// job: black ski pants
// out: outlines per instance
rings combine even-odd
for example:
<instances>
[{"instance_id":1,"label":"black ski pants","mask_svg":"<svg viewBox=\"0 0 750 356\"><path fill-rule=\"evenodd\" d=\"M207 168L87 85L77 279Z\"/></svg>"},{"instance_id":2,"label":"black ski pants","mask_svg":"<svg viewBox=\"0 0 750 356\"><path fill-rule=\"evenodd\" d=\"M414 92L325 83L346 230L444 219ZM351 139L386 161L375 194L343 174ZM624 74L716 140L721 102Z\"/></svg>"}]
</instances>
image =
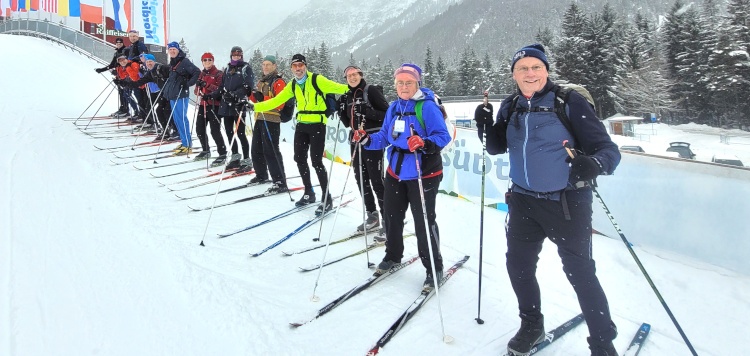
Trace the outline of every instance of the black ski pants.
<instances>
[{"instance_id":1,"label":"black ski pants","mask_svg":"<svg viewBox=\"0 0 750 356\"><path fill-rule=\"evenodd\" d=\"M216 115L219 107L215 105L202 104L198 106L198 112L196 120L196 131L203 151L210 151L210 147L206 128L210 125L211 136L215 143L219 155L226 155L227 151L225 142L221 132L221 123L219 119Z\"/></svg>"},{"instance_id":2,"label":"black ski pants","mask_svg":"<svg viewBox=\"0 0 750 356\"><path fill-rule=\"evenodd\" d=\"M279 182L286 184L285 172L283 165L283 159L279 149L280 123L273 122L269 122L265 120L256 120L253 130L253 135L251 143L251 156L255 173L258 178L268 179L269 171L273 182Z\"/></svg>"},{"instance_id":3,"label":"black ski pants","mask_svg":"<svg viewBox=\"0 0 750 356\"><path fill-rule=\"evenodd\" d=\"M571 219L566 221L561 201L548 199L517 192L511 193L508 203L509 207L509 215L507 231L507 243L506 264L511 284L517 297L520 314L534 319L541 316L541 303L540 290L536 275L536 269L543 242L547 237L557 245L558 254L561 258L565 274L577 295L580 307L584 315L591 337L605 341L613 340L617 333L611 318L606 296L595 273L595 262L592 257L592 198L590 190L565 191Z\"/></svg>"},{"instance_id":4,"label":"black ski pants","mask_svg":"<svg viewBox=\"0 0 750 356\"><path fill-rule=\"evenodd\" d=\"M161 92L156 92L154 93L150 93L152 105L156 106L153 111L157 115L155 115L161 128L164 129L167 125L167 121L170 121L169 125L172 129L172 131L176 132L176 127L173 120L170 120L171 112L171 106L168 100L158 94Z\"/></svg>"},{"instance_id":5,"label":"black ski pants","mask_svg":"<svg viewBox=\"0 0 750 356\"><path fill-rule=\"evenodd\" d=\"M424 224L424 217L418 180L399 180L386 173L385 181L384 200L386 238L386 254L384 259L400 263L403 256L404 247L403 236L404 220L407 208L411 208L418 245L418 253L422 263L429 273L431 270L430 257L426 230ZM441 175L423 179L424 196L428 223L430 227L429 234L431 240L436 270L443 270L443 263L440 251L439 234L435 210L438 188L442 179Z\"/></svg>"},{"instance_id":6,"label":"black ski pants","mask_svg":"<svg viewBox=\"0 0 750 356\"><path fill-rule=\"evenodd\" d=\"M328 181L327 172L322 160L325 147L325 134L326 126L322 123L309 124L303 123L298 123L295 130L294 141L294 159L296 163L306 191L312 191L312 183L310 177L310 171L307 162L309 150L310 158L312 165L315 170L321 188L324 195L321 201L323 201L328 190Z\"/></svg>"},{"instance_id":7,"label":"black ski pants","mask_svg":"<svg viewBox=\"0 0 750 356\"><path fill-rule=\"evenodd\" d=\"M238 118L240 113L235 110L233 110L236 114L232 116L227 116L223 118L224 122L226 135L230 145L236 129L237 137L231 147L232 154L238 154L240 148L242 149L243 157L248 158L250 157L249 150L249 143L245 133L245 113L242 111L242 118L240 119L238 125Z\"/></svg>"},{"instance_id":8,"label":"black ski pants","mask_svg":"<svg viewBox=\"0 0 750 356\"><path fill-rule=\"evenodd\" d=\"M384 194L383 171L383 158L384 154L383 150L369 150L361 148L361 156L357 144L352 144L351 147L352 165L357 183L362 193L366 211L369 213L375 212L377 208L375 201L377 197L377 204L380 208L380 213L383 218L385 216L384 209ZM360 181L360 166L362 170L362 181Z\"/></svg>"}]
</instances>

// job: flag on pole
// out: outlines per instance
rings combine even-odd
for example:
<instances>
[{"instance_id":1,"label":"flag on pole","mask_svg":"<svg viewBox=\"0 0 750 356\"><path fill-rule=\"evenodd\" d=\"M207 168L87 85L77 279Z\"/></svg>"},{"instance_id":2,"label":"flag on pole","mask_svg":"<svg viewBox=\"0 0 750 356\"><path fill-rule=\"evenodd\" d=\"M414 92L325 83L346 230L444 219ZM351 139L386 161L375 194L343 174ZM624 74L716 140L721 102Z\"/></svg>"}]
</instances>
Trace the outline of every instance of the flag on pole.
<instances>
[{"instance_id":1,"label":"flag on pole","mask_svg":"<svg viewBox=\"0 0 750 356\"><path fill-rule=\"evenodd\" d=\"M115 29L122 31L129 31L131 28L131 0L104 0L107 1L107 5L105 8L106 12L106 16L113 19L115 24Z\"/></svg>"},{"instance_id":2,"label":"flag on pole","mask_svg":"<svg viewBox=\"0 0 750 356\"><path fill-rule=\"evenodd\" d=\"M39 10L39 6L40 0L30 0L29 9L29 10L33 11L37 11Z\"/></svg>"},{"instance_id":3,"label":"flag on pole","mask_svg":"<svg viewBox=\"0 0 750 356\"><path fill-rule=\"evenodd\" d=\"M18 4L17 11L21 12L25 12L28 10L27 5L27 0L18 0Z\"/></svg>"},{"instance_id":4,"label":"flag on pole","mask_svg":"<svg viewBox=\"0 0 750 356\"><path fill-rule=\"evenodd\" d=\"M80 8L80 0L57 0L57 14L61 16L70 17L81 17Z\"/></svg>"},{"instance_id":5,"label":"flag on pole","mask_svg":"<svg viewBox=\"0 0 750 356\"><path fill-rule=\"evenodd\" d=\"M166 21L165 0L152 0L148 1L135 1L135 17L133 20L133 28L140 30L144 38L144 43L158 45L166 47L167 41L167 28Z\"/></svg>"},{"instance_id":6,"label":"flag on pole","mask_svg":"<svg viewBox=\"0 0 750 356\"><path fill-rule=\"evenodd\" d=\"M10 0L0 0L0 14L3 14L4 17L10 17L11 8L11 4Z\"/></svg>"},{"instance_id":7,"label":"flag on pole","mask_svg":"<svg viewBox=\"0 0 750 356\"><path fill-rule=\"evenodd\" d=\"M101 24L102 22L103 0L80 0L80 15L82 20L88 22L92 23Z\"/></svg>"},{"instance_id":8,"label":"flag on pole","mask_svg":"<svg viewBox=\"0 0 750 356\"><path fill-rule=\"evenodd\" d=\"M53 13L57 13L57 0L41 0L41 10L46 12Z\"/></svg>"}]
</instances>

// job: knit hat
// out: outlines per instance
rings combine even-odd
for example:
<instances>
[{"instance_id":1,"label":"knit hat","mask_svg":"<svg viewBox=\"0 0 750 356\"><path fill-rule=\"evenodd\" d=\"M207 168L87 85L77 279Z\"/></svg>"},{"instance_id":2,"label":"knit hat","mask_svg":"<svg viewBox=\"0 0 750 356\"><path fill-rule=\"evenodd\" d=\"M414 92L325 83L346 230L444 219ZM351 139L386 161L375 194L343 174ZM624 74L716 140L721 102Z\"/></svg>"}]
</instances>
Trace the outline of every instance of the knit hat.
<instances>
[{"instance_id":1,"label":"knit hat","mask_svg":"<svg viewBox=\"0 0 750 356\"><path fill-rule=\"evenodd\" d=\"M536 58L540 60L544 63L547 70L549 70L549 65L545 51L544 47L540 44L532 44L522 48L516 52L512 58L511 71L513 71L514 66L516 62L522 58L528 57L532 57Z\"/></svg>"},{"instance_id":2,"label":"knit hat","mask_svg":"<svg viewBox=\"0 0 750 356\"><path fill-rule=\"evenodd\" d=\"M134 29L133 29L128 32L130 33L139 34L139 31L138 31Z\"/></svg>"},{"instance_id":3,"label":"knit hat","mask_svg":"<svg viewBox=\"0 0 750 356\"><path fill-rule=\"evenodd\" d=\"M394 74L394 78L400 74L406 74L412 77L421 84L421 80L422 72L421 68L415 64L409 63L405 63L395 70Z\"/></svg>"},{"instance_id":4,"label":"knit hat","mask_svg":"<svg viewBox=\"0 0 750 356\"><path fill-rule=\"evenodd\" d=\"M168 42L167 48L176 48L177 50L181 50L179 45L178 42L174 41L173 41L169 43Z\"/></svg>"},{"instance_id":5,"label":"knit hat","mask_svg":"<svg viewBox=\"0 0 750 356\"><path fill-rule=\"evenodd\" d=\"M233 46L231 49L230 54L230 56L235 55L243 56L243 51L241 47L237 46Z\"/></svg>"},{"instance_id":6,"label":"knit hat","mask_svg":"<svg viewBox=\"0 0 750 356\"><path fill-rule=\"evenodd\" d=\"M208 52L206 52L201 56L201 60L208 59L214 60L214 57L212 53Z\"/></svg>"},{"instance_id":7,"label":"knit hat","mask_svg":"<svg viewBox=\"0 0 750 356\"><path fill-rule=\"evenodd\" d=\"M305 65L306 65L306 59L304 55L300 54L296 54L292 57L291 62L291 64L297 63L301 63Z\"/></svg>"},{"instance_id":8,"label":"knit hat","mask_svg":"<svg viewBox=\"0 0 750 356\"><path fill-rule=\"evenodd\" d=\"M264 61L268 61L272 63L272 64L276 64L277 62L277 60L275 56L273 55L268 55L264 57Z\"/></svg>"},{"instance_id":9,"label":"knit hat","mask_svg":"<svg viewBox=\"0 0 750 356\"><path fill-rule=\"evenodd\" d=\"M128 59L127 55L123 54L120 54L117 58L118 62L121 59Z\"/></svg>"},{"instance_id":10,"label":"knit hat","mask_svg":"<svg viewBox=\"0 0 750 356\"><path fill-rule=\"evenodd\" d=\"M145 60L155 61L155 56L152 54L145 54L142 56L146 59Z\"/></svg>"},{"instance_id":11,"label":"knit hat","mask_svg":"<svg viewBox=\"0 0 750 356\"><path fill-rule=\"evenodd\" d=\"M117 39L116 37L115 43L124 43L123 39L118 37Z\"/></svg>"},{"instance_id":12,"label":"knit hat","mask_svg":"<svg viewBox=\"0 0 750 356\"><path fill-rule=\"evenodd\" d=\"M344 71L345 78L350 71L355 71L359 73L361 77L363 74L362 69L357 66L351 65L347 67L346 67Z\"/></svg>"}]
</instances>

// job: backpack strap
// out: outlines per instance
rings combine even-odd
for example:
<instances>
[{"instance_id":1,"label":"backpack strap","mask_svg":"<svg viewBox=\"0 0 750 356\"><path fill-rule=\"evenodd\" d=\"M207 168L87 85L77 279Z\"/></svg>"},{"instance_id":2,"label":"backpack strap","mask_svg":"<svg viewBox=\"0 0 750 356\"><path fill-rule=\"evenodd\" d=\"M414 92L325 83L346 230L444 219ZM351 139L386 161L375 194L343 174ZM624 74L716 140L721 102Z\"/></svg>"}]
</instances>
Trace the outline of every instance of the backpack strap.
<instances>
[{"instance_id":1,"label":"backpack strap","mask_svg":"<svg viewBox=\"0 0 750 356\"><path fill-rule=\"evenodd\" d=\"M325 100L325 96L322 91L319 87L317 83L317 79L318 73L313 73L311 78L312 82L311 82L314 89L317 95L321 97ZM317 114L321 115L321 124L323 121L325 116L326 110L304 110L302 111L298 111L298 114ZM292 79L292 88L293 94L295 88L296 80ZM316 95L316 105L318 99Z\"/></svg>"},{"instance_id":2,"label":"backpack strap","mask_svg":"<svg viewBox=\"0 0 750 356\"><path fill-rule=\"evenodd\" d=\"M372 108L372 105L370 104L368 92L370 87L370 84L366 84L363 90L363 99L365 103L368 107Z\"/></svg>"},{"instance_id":3,"label":"backpack strap","mask_svg":"<svg viewBox=\"0 0 750 356\"><path fill-rule=\"evenodd\" d=\"M574 132L572 128L572 122L568 116L566 110L568 101L570 97L570 93L574 90L571 88L565 88L558 85L555 85L553 89L555 94L554 111L560 121L566 129L573 137L578 146L579 141Z\"/></svg>"},{"instance_id":4,"label":"backpack strap","mask_svg":"<svg viewBox=\"0 0 750 356\"><path fill-rule=\"evenodd\" d=\"M423 129L424 130L426 130L426 128L422 114L423 104L424 106L424 102L423 100L416 102L415 108L416 116L418 121Z\"/></svg>"}]
</instances>

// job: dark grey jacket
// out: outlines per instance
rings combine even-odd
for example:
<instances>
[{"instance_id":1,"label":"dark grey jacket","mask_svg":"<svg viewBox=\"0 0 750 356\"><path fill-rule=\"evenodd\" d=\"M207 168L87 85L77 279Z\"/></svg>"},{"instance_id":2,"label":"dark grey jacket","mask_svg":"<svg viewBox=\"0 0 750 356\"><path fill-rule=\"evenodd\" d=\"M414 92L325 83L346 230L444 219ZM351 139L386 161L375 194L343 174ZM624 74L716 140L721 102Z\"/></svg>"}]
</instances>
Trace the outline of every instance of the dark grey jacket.
<instances>
[{"instance_id":1,"label":"dark grey jacket","mask_svg":"<svg viewBox=\"0 0 750 356\"><path fill-rule=\"evenodd\" d=\"M189 88L197 83L200 71L190 60L186 58L184 53L180 50L177 56L171 59L169 64L170 70L169 77L162 89L163 91L162 96L168 100L175 100L179 98L185 98L189 96Z\"/></svg>"}]
</instances>

